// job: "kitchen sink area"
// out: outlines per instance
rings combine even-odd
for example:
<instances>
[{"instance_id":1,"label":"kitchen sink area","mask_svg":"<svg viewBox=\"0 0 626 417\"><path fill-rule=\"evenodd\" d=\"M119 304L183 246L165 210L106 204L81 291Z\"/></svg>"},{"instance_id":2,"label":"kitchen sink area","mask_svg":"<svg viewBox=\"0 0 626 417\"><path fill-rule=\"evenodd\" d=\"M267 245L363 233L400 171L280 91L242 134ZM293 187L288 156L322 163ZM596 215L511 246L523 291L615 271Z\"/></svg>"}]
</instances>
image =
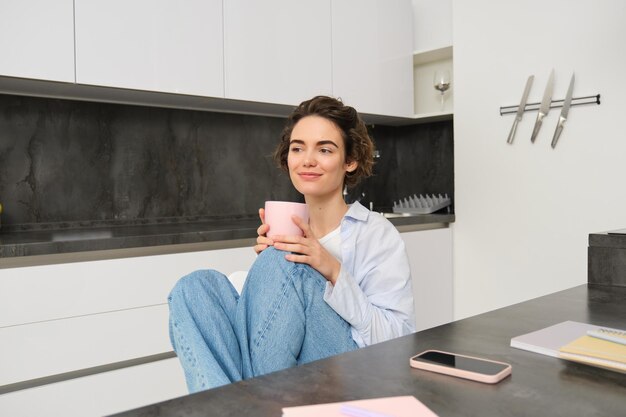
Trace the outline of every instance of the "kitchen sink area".
<instances>
[{"instance_id":1,"label":"kitchen sink area","mask_svg":"<svg viewBox=\"0 0 626 417\"><path fill-rule=\"evenodd\" d=\"M417 218L425 216L437 214L437 213L426 214L406 213L384 212L380 212L384 217L388 219L407 218ZM445 213L438 213L441 214L449 214L444 212Z\"/></svg>"}]
</instances>

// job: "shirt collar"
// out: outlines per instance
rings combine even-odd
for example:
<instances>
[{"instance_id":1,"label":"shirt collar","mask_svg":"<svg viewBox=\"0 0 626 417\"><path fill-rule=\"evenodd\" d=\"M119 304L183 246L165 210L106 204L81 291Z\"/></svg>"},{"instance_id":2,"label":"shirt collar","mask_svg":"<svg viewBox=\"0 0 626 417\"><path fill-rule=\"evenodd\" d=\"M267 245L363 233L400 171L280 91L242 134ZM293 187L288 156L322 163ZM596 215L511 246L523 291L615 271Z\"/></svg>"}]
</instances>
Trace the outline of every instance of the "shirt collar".
<instances>
[{"instance_id":1,"label":"shirt collar","mask_svg":"<svg viewBox=\"0 0 626 417\"><path fill-rule=\"evenodd\" d=\"M367 221L370 211L363 206L357 201L350 205L348 210L345 215L345 217L348 217L358 221Z\"/></svg>"}]
</instances>

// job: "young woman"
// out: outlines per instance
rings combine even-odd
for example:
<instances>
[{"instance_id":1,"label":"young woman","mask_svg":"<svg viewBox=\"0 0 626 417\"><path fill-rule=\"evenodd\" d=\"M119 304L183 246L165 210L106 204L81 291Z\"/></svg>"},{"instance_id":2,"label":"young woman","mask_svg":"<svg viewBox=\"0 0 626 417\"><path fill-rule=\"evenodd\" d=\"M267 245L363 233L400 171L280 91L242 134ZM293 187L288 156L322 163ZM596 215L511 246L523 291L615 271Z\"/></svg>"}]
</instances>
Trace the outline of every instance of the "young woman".
<instances>
[{"instance_id":1,"label":"young woman","mask_svg":"<svg viewBox=\"0 0 626 417\"><path fill-rule=\"evenodd\" d=\"M374 147L364 124L354 109L333 98L318 96L299 105L288 119L275 155L278 165L287 171L294 186L303 196L311 214L308 224L294 216L293 221L304 231L304 236L275 236L271 239L265 236L269 227L263 223L259 228L256 249L258 257L249 272L240 297L224 274L211 270L197 271L182 278L169 295L171 341L183 367L190 392L203 390L334 355L414 332L414 310L409 266L403 242L394 226L381 215L369 211L357 202L347 206L342 193L344 185L352 186L372 172ZM260 219L264 223L264 211L260 209Z\"/></svg>"}]
</instances>

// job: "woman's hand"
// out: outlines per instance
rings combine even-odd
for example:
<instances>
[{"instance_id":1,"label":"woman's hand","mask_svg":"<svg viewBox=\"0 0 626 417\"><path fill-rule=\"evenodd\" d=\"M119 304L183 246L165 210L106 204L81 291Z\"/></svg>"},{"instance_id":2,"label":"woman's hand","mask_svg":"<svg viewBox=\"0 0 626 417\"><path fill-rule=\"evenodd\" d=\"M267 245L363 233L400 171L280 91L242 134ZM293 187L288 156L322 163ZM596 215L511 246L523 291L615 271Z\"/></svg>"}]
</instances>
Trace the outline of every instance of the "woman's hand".
<instances>
[{"instance_id":1,"label":"woman's hand","mask_svg":"<svg viewBox=\"0 0 626 417\"><path fill-rule=\"evenodd\" d=\"M253 247L257 255L259 254L268 247L274 244L273 240L265 236L269 229L269 225L265 224L264 216L265 218L264 208L259 208L259 216L262 223L257 230L258 237L257 238L257 244Z\"/></svg>"},{"instance_id":2,"label":"woman's hand","mask_svg":"<svg viewBox=\"0 0 626 417\"><path fill-rule=\"evenodd\" d=\"M342 264L324 248L313 234L308 224L303 221L297 216L291 216L294 223L304 231L304 237L298 236L273 236L273 244L275 248L292 253L286 255L285 258L292 262L307 264L319 272L329 281L334 285L339 275Z\"/></svg>"}]
</instances>

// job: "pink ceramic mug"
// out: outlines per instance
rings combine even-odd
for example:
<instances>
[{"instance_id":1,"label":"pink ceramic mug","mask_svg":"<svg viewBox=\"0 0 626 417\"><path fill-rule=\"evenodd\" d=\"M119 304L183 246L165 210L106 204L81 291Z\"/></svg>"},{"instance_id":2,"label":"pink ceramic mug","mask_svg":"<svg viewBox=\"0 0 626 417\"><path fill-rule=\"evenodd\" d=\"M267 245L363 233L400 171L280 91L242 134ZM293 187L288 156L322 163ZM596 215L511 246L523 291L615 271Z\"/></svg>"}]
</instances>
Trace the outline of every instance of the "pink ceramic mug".
<instances>
[{"instance_id":1,"label":"pink ceramic mug","mask_svg":"<svg viewBox=\"0 0 626 417\"><path fill-rule=\"evenodd\" d=\"M300 203L281 201L265 201L265 223L269 225L269 230L267 233L267 237L279 235L295 235L302 236L303 232L292 220L293 214L299 217L307 224L309 220L308 205Z\"/></svg>"}]
</instances>

